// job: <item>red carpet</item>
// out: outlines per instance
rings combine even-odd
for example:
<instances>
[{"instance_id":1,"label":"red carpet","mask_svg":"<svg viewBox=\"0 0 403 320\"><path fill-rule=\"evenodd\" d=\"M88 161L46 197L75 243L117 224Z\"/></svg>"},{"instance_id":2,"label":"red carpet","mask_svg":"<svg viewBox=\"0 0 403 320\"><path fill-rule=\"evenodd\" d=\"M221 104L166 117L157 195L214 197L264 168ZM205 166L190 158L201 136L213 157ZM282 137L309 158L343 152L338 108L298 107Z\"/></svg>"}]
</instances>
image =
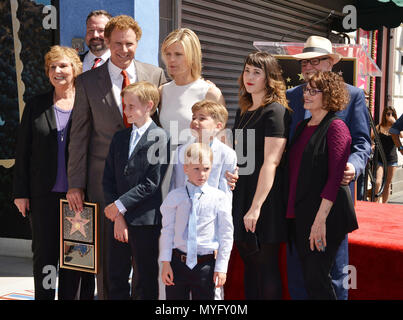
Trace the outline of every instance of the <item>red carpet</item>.
<instances>
[{"instance_id":1,"label":"red carpet","mask_svg":"<svg viewBox=\"0 0 403 320\"><path fill-rule=\"evenodd\" d=\"M349 245L350 265L355 266L357 273L357 289L352 289L349 291L350 299L354 300L359 299L374 299L378 300L385 299L403 299L403 205L382 204L362 201L357 201L356 210L359 225L359 229L349 235Z\"/></svg>"},{"instance_id":2,"label":"red carpet","mask_svg":"<svg viewBox=\"0 0 403 320\"><path fill-rule=\"evenodd\" d=\"M403 299L403 205L382 204L362 201L357 201L356 208L359 229L349 235L349 245L350 265L355 267L357 289L349 289L349 299L354 300L362 300ZM229 264L226 287L224 291L226 300L244 300L243 283L243 262L234 246ZM280 256L283 287L283 299L290 299L287 287L286 262L285 244L281 249Z\"/></svg>"}]
</instances>

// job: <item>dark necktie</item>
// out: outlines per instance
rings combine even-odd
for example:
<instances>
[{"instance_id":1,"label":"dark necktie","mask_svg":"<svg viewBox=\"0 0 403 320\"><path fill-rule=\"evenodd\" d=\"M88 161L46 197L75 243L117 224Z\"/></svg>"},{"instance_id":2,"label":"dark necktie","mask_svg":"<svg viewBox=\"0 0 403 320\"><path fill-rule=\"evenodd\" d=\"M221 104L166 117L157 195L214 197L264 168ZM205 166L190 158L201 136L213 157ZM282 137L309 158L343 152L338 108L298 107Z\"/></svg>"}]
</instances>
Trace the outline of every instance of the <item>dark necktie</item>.
<instances>
[{"instance_id":1,"label":"dark necktie","mask_svg":"<svg viewBox=\"0 0 403 320\"><path fill-rule=\"evenodd\" d=\"M130 81L127 72L124 70L123 69L121 73L123 77L122 87L122 91L126 86L130 85ZM126 127L130 127L130 125L127 121L127 118L124 112L125 108L125 105L123 95L122 97L122 106L123 120Z\"/></svg>"},{"instance_id":2,"label":"dark necktie","mask_svg":"<svg viewBox=\"0 0 403 320\"><path fill-rule=\"evenodd\" d=\"M94 63L91 69L94 69L98 66L99 62L103 59L100 58L95 58L94 61Z\"/></svg>"}]
</instances>

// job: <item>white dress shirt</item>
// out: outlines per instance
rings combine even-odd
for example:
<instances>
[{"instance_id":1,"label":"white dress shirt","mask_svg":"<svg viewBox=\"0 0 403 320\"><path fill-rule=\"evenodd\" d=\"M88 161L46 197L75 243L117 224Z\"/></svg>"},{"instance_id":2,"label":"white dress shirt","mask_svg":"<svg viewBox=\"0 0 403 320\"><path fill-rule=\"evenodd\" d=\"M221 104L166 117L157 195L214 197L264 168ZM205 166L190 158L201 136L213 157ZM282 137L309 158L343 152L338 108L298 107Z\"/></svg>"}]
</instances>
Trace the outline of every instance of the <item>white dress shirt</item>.
<instances>
[{"instance_id":1,"label":"white dress shirt","mask_svg":"<svg viewBox=\"0 0 403 320\"><path fill-rule=\"evenodd\" d=\"M121 73L123 69L121 69L114 65L111 60L109 60L108 65L108 69L110 76L112 84L112 89L115 100L118 106L120 112L123 118L122 99L120 95L122 90L123 77ZM136 72L133 60L127 69L125 69L128 75L130 83L132 84L132 83L136 82L137 77L136 76Z\"/></svg>"},{"instance_id":2,"label":"white dress shirt","mask_svg":"<svg viewBox=\"0 0 403 320\"><path fill-rule=\"evenodd\" d=\"M90 70L94 64L94 60L97 58L101 58L102 59L98 62L97 67L98 67L105 63L110 57L110 50L106 50L104 54L99 57L95 56L90 50L85 56L83 62L83 72Z\"/></svg>"},{"instance_id":3,"label":"white dress shirt","mask_svg":"<svg viewBox=\"0 0 403 320\"><path fill-rule=\"evenodd\" d=\"M130 140L129 145L129 159L138 142L149 127L152 123L152 119L150 117L147 122L144 125L139 128L138 129L136 125L132 124L132 128ZM127 210L123 204L119 199L118 199L114 202L117 207L120 213L124 215L127 211ZM136 134L138 135L137 139L135 139Z\"/></svg>"},{"instance_id":4,"label":"white dress shirt","mask_svg":"<svg viewBox=\"0 0 403 320\"><path fill-rule=\"evenodd\" d=\"M200 255L212 254L215 250L218 250L215 266L215 272L222 272L226 273L233 244L233 223L231 211L232 206L228 198L223 191L214 188L205 183L201 188L202 194L199 200L199 205L196 212L197 218L197 254ZM196 188L193 184L188 181L184 186L171 191L163 202L160 208L162 216L162 227L160 241L160 261L171 261L172 255L172 250L176 248L183 252L187 253L187 229L189 217L191 210L191 203L186 188L192 193L192 188Z\"/></svg>"},{"instance_id":5,"label":"white dress shirt","mask_svg":"<svg viewBox=\"0 0 403 320\"><path fill-rule=\"evenodd\" d=\"M236 151L214 137L210 145L213 155L213 165L208 180L208 184L212 187L219 189L225 192L229 198L232 204L232 192L228 184L225 174L226 171L232 172L235 170L237 163ZM185 152L188 146L197 140L193 137L189 142L177 148L173 156L173 170L171 178L169 191L184 186L187 178L183 168Z\"/></svg>"}]
</instances>

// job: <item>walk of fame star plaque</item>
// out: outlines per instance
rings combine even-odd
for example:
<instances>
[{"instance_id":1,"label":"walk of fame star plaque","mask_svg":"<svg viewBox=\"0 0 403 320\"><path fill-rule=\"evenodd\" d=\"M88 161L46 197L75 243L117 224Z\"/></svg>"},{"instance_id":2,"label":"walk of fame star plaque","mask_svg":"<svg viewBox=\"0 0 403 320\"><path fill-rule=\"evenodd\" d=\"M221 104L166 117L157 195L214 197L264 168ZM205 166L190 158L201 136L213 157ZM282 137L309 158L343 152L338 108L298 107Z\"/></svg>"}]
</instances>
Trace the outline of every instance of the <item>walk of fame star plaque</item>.
<instances>
[{"instance_id":1,"label":"walk of fame star plaque","mask_svg":"<svg viewBox=\"0 0 403 320\"><path fill-rule=\"evenodd\" d=\"M69 209L68 201L63 199L60 202L60 267L70 269L93 273L97 273L98 249L98 237L97 233L98 227L98 205L95 203L84 202L84 204L82 212L77 213Z\"/></svg>"}]
</instances>

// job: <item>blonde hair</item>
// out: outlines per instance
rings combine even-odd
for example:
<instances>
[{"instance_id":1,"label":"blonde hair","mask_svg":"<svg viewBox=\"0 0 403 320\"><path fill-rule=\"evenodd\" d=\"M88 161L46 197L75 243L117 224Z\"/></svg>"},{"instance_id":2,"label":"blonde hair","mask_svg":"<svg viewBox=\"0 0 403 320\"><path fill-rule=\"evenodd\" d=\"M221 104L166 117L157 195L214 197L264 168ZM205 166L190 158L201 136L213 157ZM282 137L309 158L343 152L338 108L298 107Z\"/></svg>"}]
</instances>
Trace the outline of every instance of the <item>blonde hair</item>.
<instances>
[{"instance_id":1,"label":"blonde hair","mask_svg":"<svg viewBox=\"0 0 403 320\"><path fill-rule=\"evenodd\" d=\"M184 164L212 164L213 160L213 154L211 149L209 145L202 143L193 143L187 147L185 152L184 159Z\"/></svg>"},{"instance_id":2,"label":"blonde hair","mask_svg":"<svg viewBox=\"0 0 403 320\"><path fill-rule=\"evenodd\" d=\"M191 75L194 80L196 80L201 77L202 65L202 58L201 45L199 39L195 33L191 29L185 28L181 28L173 31L167 36L162 44L161 48L162 58L165 64L165 51L168 47L177 42L182 45L185 53L186 60L188 65L191 70Z\"/></svg>"},{"instance_id":3,"label":"blonde hair","mask_svg":"<svg viewBox=\"0 0 403 320\"><path fill-rule=\"evenodd\" d=\"M77 51L69 47L62 46L58 45L53 45L50 49L45 55L44 60L44 64L45 72L46 76L49 76L49 72L50 64L68 57L70 61L73 69L73 73L74 81L78 75L82 73L82 63L77 53Z\"/></svg>"},{"instance_id":4,"label":"blonde hair","mask_svg":"<svg viewBox=\"0 0 403 320\"><path fill-rule=\"evenodd\" d=\"M255 52L249 54L245 60L242 72L238 80L240 89L239 90L239 103L242 114L247 111L249 107L251 107L253 103L251 94L247 92L243 80L243 75L246 65L251 65L263 70L266 80L265 95L262 101L261 107L269 104L275 102L279 103L290 111L292 110L288 105L286 94L286 88L284 80L282 76L282 71L277 59L268 53L264 52Z\"/></svg>"},{"instance_id":5,"label":"blonde hair","mask_svg":"<svg viewBox=\"0 0 403 320\"><path fill-rule=\"evenodd\" d=\"M207 100L205 99L195 103L192 107L192 111L193 115L196 112L201 111L201 110L206 112L216 123L220 122L223 124L223 128L225 127L228 119L228 112L226 108L226 107L219 103L211 100Z\"/></svg>"},{"instance_id":6,"label":"blonde hair","mask_svg":"<svg viewBox=\"0 0 403 320\"><path fill-rule=\"evenodd\" d=\"M136 21L131 17L127 15L120 15L115 17L114 17L109 20L105 27L104 33L104 37L108 39L110 39L112 33L114 29L120 30L124 30L131 29L135 32L136 36L136 40L139 41L142 35L142 31L140 27Z\"/></svg>"},{"instance_id":7,"label":"blonde hair","mask_svg":"<svg viewBox=\"0 0 403 320\"><path fill-rule=\"evenodd\" d=\"M124 99L125 94L132 94L138 97L139 101L143 104L147 104L149 101L153 101L153 107L150 113L151 116L155 112L160 100L159 90L155 85L149 82L145 81L141 81L129 85L121 91L121 95Z\"/></svg>"}]
</instances>

